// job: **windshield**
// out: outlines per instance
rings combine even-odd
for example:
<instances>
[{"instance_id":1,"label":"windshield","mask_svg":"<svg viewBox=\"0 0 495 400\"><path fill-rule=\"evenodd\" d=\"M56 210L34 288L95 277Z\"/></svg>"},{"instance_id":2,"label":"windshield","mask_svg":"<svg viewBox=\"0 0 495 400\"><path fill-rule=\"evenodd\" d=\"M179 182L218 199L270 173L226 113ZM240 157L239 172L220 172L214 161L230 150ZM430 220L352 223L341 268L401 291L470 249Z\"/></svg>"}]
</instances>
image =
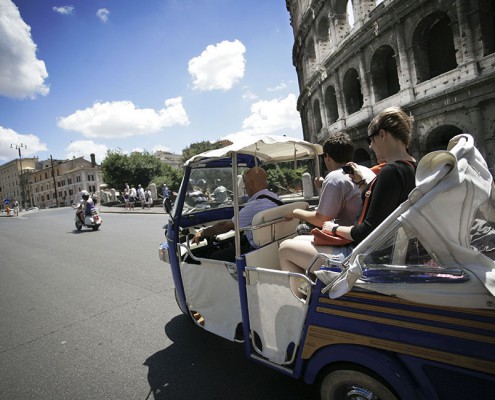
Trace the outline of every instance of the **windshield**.
<instances>
[{"instance_id":1,"label":"windshield","mask_svg":"<svg viewBox=\"0 0 495 400\"><path fill-rule=\"evenodd\" d=\"M232 206L234 193L232 179L232 169L230 168L200 168L192 170L187 186L185 199L184 203L183 214L187 214L202 210L223 207ZM244 204L248 199L248 197L245 191L242 179L242 175L247 168L238 168L239 174L237 181L240 205Z\"/></svg>"}]
</instances>

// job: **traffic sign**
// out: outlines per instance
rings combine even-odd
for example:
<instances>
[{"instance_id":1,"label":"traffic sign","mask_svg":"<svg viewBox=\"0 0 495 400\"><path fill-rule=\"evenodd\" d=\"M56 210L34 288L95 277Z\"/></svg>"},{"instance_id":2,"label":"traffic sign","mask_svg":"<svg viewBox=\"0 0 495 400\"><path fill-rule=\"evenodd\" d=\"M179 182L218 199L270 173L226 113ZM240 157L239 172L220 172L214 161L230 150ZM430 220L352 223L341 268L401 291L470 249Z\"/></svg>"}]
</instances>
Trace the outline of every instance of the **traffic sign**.
<instances>
[{"instance_id":1,"label":"traffic sign","mask_svg":"<svg viewBox=\"0 0 495 400\"><path fill-rule=\"evenodd\" d=\"M10 204L10 200L9 199L5 199L4 202L5 205L9 205Z\"/></svg>"}]
</instances>

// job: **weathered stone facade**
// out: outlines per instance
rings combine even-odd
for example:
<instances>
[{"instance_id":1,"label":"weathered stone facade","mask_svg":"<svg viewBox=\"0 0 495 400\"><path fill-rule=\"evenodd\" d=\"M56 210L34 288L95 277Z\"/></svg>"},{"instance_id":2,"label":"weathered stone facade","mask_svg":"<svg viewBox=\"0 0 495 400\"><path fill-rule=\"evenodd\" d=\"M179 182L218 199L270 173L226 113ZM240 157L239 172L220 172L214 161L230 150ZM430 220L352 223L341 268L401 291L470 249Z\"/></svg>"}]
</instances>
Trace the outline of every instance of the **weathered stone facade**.
<instances>
[{"instance_id":1,"label":"weathered stone facade","mask_svg":"<svg viewBox=\"0 0 495 400\"><path fill-rule=\"evenodd\" d=\"M450 138L461 132L469 132L475 137L476 145L485 157L493 174L495 169L495 0L385 0L377 5L375 0L352 0L354 24L350 26L346 7L349 0L285 0L294 32L293 62L297 72L300 90L298 104L305 140L322 143L328 134L337 131L346 131L352 136L357 148L356 161L365 163L374 161L365 139L367 126L372 117L388 106L401 105L416 118L411 152L418 159L432 150L445 149Z\"/></svg>"}]
</instances>

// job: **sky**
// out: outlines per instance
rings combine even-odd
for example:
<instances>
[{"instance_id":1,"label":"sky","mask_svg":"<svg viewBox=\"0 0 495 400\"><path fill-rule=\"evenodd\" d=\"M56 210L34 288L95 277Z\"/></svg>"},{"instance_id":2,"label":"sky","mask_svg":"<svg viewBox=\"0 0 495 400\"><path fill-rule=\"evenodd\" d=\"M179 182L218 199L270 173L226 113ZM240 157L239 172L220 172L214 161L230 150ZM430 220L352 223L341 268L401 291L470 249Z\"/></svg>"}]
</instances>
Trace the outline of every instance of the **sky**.
<instances>
[{"instance_id":1,"label":"sky","mask_svg":"<svg viewBox=\"0 0 495 400\"><path fill-rule=\"evenodd\" d=\"M183 149L199 141L235 140L236 135L276 134L302 138L302 126L296 105L299 92L296 72L292 62L293 33L285 0L59 0L0 0L0 165L19 156L15 146L22 144L21 157L66 159L94 154L100 164L108 150L129 154L134 151L154 152L160 150L181 154Z\"/></svg>"}]
</instances>

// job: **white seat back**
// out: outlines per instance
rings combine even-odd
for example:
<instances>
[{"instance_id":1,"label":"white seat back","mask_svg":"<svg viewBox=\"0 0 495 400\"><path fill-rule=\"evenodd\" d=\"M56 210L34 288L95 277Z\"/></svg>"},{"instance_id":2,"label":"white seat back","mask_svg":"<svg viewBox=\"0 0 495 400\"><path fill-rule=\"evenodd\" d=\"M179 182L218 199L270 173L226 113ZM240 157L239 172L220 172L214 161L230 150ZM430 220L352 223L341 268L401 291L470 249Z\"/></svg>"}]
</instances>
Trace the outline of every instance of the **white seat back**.
<instances>
[{"instance_id":1,"label":"white seat back","mask_svg":"<svg viewBox=\"0 0 495 400\"><path fill-rule=\"evenodd\" d=\"M283 218L294 209L308 209L309 205L307 201L299 201L297 202L291 203L261 211L254 216L252 223L253 231L253 241L256 246L260 247L294 234L299 223L299 219L294 218L290 220ZM259 225L263 225L268 223L273 221L273 223L266 226L258 227Z\"/></svg>"}]
</instances>

